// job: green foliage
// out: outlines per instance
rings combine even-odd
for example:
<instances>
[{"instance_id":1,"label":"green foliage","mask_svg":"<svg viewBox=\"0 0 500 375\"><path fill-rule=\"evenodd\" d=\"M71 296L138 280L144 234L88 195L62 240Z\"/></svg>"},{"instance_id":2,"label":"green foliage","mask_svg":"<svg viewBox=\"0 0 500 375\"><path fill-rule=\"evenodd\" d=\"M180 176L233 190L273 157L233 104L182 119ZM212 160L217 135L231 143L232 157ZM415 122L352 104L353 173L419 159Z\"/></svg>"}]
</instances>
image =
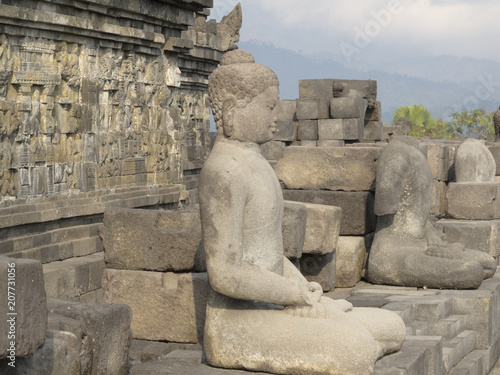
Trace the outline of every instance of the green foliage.
<instances>
[{"instance_id":1,"label":"green foliage","mask_svg":"<svg viewBox=\"0 0 500 375\"><path fill-rule=\"evenodd\" d=\"M484 109L478 109L470 110L462 109L462 111L453 113L449 122L448 122L451 134L456 137L468 137L480 139L495 140L495 134L493 122L493 113L489 113Z\"/></svg>"},{"instance_id":2,"label":"green foliage","mask_svg":"<svg viewBox=\"0 0 500 375\"><path fill-rule=\"evenodd\" d=\"M394 113L394 117L391 124L396 125L401 116L411 123L412 130L409 133L410 136L421 137L426 136L436 138L451 138L452 134L449 127L449 124L440 119L436 120L432 117L429 111L422 105L413 105L409 106L402 106L396 109Z\"/></svg>"}]
</instances>

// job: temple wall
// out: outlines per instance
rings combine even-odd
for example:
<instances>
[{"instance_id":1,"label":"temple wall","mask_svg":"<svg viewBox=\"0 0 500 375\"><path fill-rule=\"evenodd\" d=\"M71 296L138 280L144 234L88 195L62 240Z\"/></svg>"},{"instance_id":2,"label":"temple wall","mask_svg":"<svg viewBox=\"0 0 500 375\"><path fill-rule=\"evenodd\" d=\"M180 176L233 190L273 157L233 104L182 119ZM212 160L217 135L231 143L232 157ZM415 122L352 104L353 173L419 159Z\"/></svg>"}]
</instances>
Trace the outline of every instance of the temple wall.
<instances>
[{"instance_id":1,"label":"temple wall","mask_svg":"<svg viewBox=\"0 0 500 375\"><path fill-rule=\"evenodd\" d=\"M159 185L182 184L185 170L199 170L208 152L209 108L207 96L207 77L217 65L223 51L221 34L228 38L228 30L218 32L212 20L208 31L204 21L213 0L182 1L132 0L121 2L119 9L113 1L21 1L1 0L0 8L0 201L40 198L69 193L91 192L106 189Z\"/></svg>"}]
</instances>

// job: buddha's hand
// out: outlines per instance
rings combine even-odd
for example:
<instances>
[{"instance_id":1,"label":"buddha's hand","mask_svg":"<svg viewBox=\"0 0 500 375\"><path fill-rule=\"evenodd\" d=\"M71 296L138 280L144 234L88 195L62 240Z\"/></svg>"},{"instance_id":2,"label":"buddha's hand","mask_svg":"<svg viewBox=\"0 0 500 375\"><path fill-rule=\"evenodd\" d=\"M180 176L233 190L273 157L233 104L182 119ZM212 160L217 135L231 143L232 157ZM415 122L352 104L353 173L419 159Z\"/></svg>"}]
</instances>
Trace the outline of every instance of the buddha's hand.
<instances>
[{"instance_id":1,"label":"buddha's hand","mask_svg":"<svg viewBox=\"0 0 500 375\"><path fill-rule=\"evenodd\" d=\"M308 283L300 285L301 292L302 298L304 303L301 305L311 306L316 304L320 301L323 291L321 285L315 282L308 282Z\"/></svg>"},{"instance_id":2,"label":"buddha's hand","mask_svg":"<svg viewBox=\"0 0 500 375\"><path fill-rule=\"evenodd\" d=\"M334 319L340 317L353 308L352 304L345 300L334 300L330 298L326 297L321 297L319 302L311 306L286 307L285 312L297 317L319 319Z\"/></svg>"}]
</instances>

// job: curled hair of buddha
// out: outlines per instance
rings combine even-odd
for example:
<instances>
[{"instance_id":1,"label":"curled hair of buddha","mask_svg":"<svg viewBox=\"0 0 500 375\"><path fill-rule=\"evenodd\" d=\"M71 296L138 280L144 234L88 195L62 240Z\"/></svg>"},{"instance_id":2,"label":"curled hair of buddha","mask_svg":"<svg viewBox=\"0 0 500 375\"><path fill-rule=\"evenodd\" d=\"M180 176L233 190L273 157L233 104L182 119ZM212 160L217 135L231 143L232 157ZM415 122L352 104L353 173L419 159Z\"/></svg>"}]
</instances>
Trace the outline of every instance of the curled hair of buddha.
<instances>
[{"instance_id":1,"label":"curled hair of buddha","mask_svg":"<svg viewBox=\"0 0 500 375\"><path fill-rule=\"evenodd\" d=\"M254 98L265 91L269 87L279 85L278 79L275 73L269 68L263 65L255 63L253 56L248 52L239 49L225 53L221 60L221 66L216 69L212 74L209 81L209 96L211 103L213 113L217 128L222 128L222 110L224 101L230 99L236 102L243 100L248 104Z\"/></svg>"}]
</instances>

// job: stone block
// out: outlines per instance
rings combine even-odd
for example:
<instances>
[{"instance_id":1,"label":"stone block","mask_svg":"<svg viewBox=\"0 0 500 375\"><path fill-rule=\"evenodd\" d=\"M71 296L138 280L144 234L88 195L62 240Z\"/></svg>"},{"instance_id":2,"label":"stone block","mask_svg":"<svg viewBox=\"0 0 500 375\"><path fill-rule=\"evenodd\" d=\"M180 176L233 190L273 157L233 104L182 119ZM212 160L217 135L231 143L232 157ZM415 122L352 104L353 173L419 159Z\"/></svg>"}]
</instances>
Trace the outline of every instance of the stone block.
<instances>
[{"instance_id":1,"label":"stone block","mask_svg":"<svg viewBox=\"0 0 500 375\"><path fill-rule=\"evenodd\" d=\"M70 332L80 340L80 355L81 373L97 374L108 373L123 375L128 373L129 350L131 343L131 327L132 313L130 307L123 304L95 303L83 303L52 299L48 303L49 314L48 325L50 330Z\"/></svg>"},{"instance_id":2,"label":"stone block","mask_svg":"<svg viewBox=\"0 0 500 375\"><path fill-rule=\"evenodd\" d=\"M447 214L451 217L456 219L479 220L488 220L500 218L500 203L497 197L500 184L496 183L449 183L447 194Z\"/></svg>"},{"instance_id":3,"label":"stone block","mask_svg":"<svg viewBox=\"0 0 500 375\"><path fill-rule=\"evenodd\" d=\"M318 140L318 147L344 147L345 145L345 144L344 140L328 140L322 139L324 140Z\"/></svg>"},{"instance_id":4,"label":"stone block","mask_svg":"<svg viewBox=\"0 0 500 375\"><path fill-rule=\"evenodd\" d=\"M488 146L487 147L492 154L496 164L496 171L495 175L498 176L500 176L500 144L494 144L490 143L486 145Z\"/></svg>"},{"instance_id":5,"label":"stone block","mask_svg":"<svg viewBox=\"0 0 500 375\"><path fill-rule=\"evenodd\" d=\"M303 254L300 260L300 271L305 276L308 281L320 283L325 293L334 289L336 285L336 252L334 251L324 255L316 254Z\"/></svg>"},{"instance_id":6,"label":"stone block","mask_svg":"<svg viewBox=\"0 0 500 375\"><path fill-rule=\"evenodd\" d=\"M278 141L286 141L291 142L295 140L296 136L297 122L291 121L282 121L278 120L276 123L276 130L273 134L273 140Z\"/></svg>"},{"instance_id":7,"label":"stone block","mask_svg":"<svg viewBox=\"0 0 500 375\"><path fill-rule=\"evenodd\" d=\"M101 279L105 266L103 253L97 253L88 256L73 258L58 262L49 263L43 265L43 272L45 288L47 297L54 298L63 298L68 299L77 297L101 288Z\"/></svg>"},{"instance_id":8,"label":"stone block","mask_svg":"<svg viewBox=\"0 0 500 375\"><path fill-rule=\"evenodd\" d=\"M377 81L373 80L353 80L335 79L333 83L333 97L359 96L368 100L368 107L373 107L376 105L377 93Z\"/></svg>"},{"instance_id":9,"label":"stone block","mask_svg":"<svg viewBox=\"0 0 500 375\"><path fill-rule=\"evenodd\" d=\"M320 113L319 109L320 105L320 99L307 99L297 99L296 115L298 120L303 120L320 119Z\"/></svg>"},{"instance_id":10,"label":"stone block","mask_svg":"<svg viewBox=\"0 0 500 375\"><path fill-rule=\"evenodd\" d=\"M319 119L318 122L318 136L319 140L344 140L343 123L343 119Z\"/></svg>"},{"instance_id":11,"label":"stone block","mask_svg":"<svg viewBox=\"0 0 500 375\"><path fill-rule=\"evenodd\" d=\"M103 226L101 233L105 250L105 260L108 268L136 270L167 271L179 271L204 270L204 266L200 264L203 253L201 231L201 223L198 210L182 210L160 211L137 209L110 209L104 213Z\"/></svg>"},{"instance_id":12,"label":"stone block","mask_svg":"<svg viewBox=\"0 0 500 375\"><path fill-rule=\"evenodd\" d=\"M308 190L289 190L285 189L283 192L284 199L294 201L328 205L342 208L342 219L340 229L340 236L346 236L350 235L359 236L374 232L376 224L376 217L373 210L374 206L374 194L370 192L320 191Z\"/></svg>"},{"instance_id":13,"label":"stone block","mask_svg":"<svg viewBox=\"0 0 500 375\"><path fill-rule=\"evenodd\" d=\"M301 141L300 142L300 146L303 147L317 147L317 141L311 140L303 140Z\"/></svg>"},{"instance_id":14,"label":"stone block","mask_svg":"<svg viewBox=\"0 0 500 375\"><path fill-rule=\"evenodd\" d=\"M270 141L261 145L261 147L262 155L268 160L277 160L282 158L284 153L285 147L285 143L278 141Z\"/></svg>"},{"instance_id":15,"label":"stone block","mask_svg":"<svg viewBox=\"0 0 500 375\"><path fill-rule=\"evenodd\" d=\"M299 80L299 97L303 98L328 99L333 97L333 79L308 79L306 80Z\"/></svg>"},{"instance_id":16,"label":"stone block","mask_svg":"<svg viewBox=\"0 0 500 375\"><path fill-rule=\"evenodd\" d=\"M336 287L353 287L360 281L362 272L365 264L366 253L364 237L351 237L341 236L338 240L336 264L336 278L337 280Z\"/></svg>"},{"instance_id":17,"label":"stone block","mask_svg":"<svg viewBox=\"0 0 500 375\"><path fill-rule=\"evenodd\" d=\"M14 355L18 357L25 356L33 353L44 344L47 330L47 322L46 295L44 287L42 264L37 260L0 257L0 284L3 290L0 294L0 313L1 317L0 324L0 359ZM13 345L15 350L11 349Z\"/></svg>"},{"instance_id":18,"label":"stone block","mask_svg":"<svg viewBox=\"0 0 500 375\"><path fill-rule=\"evenodd\" d=\"M356 118L349 118L347 119L343 119L342 122L343 128L344 140L360 140L364 138L364 120Z\"/></svg>"},{"instance_id":19,"label":"stone block","mask_svg":"<svg viewBox=\"0 0 500 375\"><path fill-rule=\"evenodd\" d=\"M459 220L441 219L435 224L436 228L442 230L450 243L457 242L461 243L464 247L485 252L494 257L498 257L500 254L500 220L490 220L486 221L482 220Z\"/></svg>"},{"instance_id":20,"label":"stone block","mask_svg":"<svg viewBox=\"0 0 500 375\"><path fill-rule=\"evenodd\" d=\"M111 303L125 303L131 307L133 315L131 327L133 338L148 340L196 343L202 338L205 318L206 303L209 287L207 273L190 273L184 274L106 269L103 276L104 300Z\"/></svg>"},{"instance_id":21,"label":"stone block","mask_svg":"<svg viewBox=\"0 0 500 375\"><path fill-rule=\"evenodd\" d=\"M368 107L365 114L365 121L368 122L382 122L382 117L381 102L377 101L375 106L371 107Z\"/></svg>"},{"instance_id":22,"label":"stone block","mask_svg":"<svg viewBox=\"0 0 500 375\"><path fill-rule=\"evenodd\" d=\"M5 371L1 373L7 375L32 374L55 375L91 374L89 372L82 372L81 361L81 338L70 332L64 331L48 331L46 336L45 343L40 349L33 354L16 359L15 368L5 365ZM0 363L3 367L4 363Z\"/></svg>"},{"instance_id":23,"label":"stone block","mask_svg":"<svg viewBox=\"0 0 500 375\"><path fill-rule=\"evenodd\" d=\"M356 118L364 120L367 107L368 103L367 100L362 98L358 96L347 96L345 97L339 97L330 99L330 116L335 119L341 119Z\"/></svg>"},{"instance_id":24,"label":"stone block","mask_svg":"<svg viewBox=\"0 0 500 375\"><path fill-rule=\"evenodd\" d=\"M380 121L365 121L363 133L363 139L369 141L379 141L383 139L383 123Z\"/></svg>"},{"instance_id":25,"label":"stone block","mask_svg":"<svg viewBox=\"0 0 500 375\"><path fill-rule=\"evenodd\" d=\"M280 100L277 104L274 110L276 117L278 121L293 122L297 122L296 111L296 100Z\"/></svg>"},{"instance_id":26,"label":"stone block","mask_svg":"<svg viewBox=\"0 0 500 375\"><path fill-rule=\"evenodd\" d=\"M426 144L427 154L427 160L431 170L432 175L435 180L442 181L448 181L449 160L448 151L448 147L442 144Z\"/></svg>"},{"instance_id":27,"label":"stone block","mask_svg":"<svg viewBox=\"0 0 500 375\"><path fill-rule=\"evenodd\" d=\"M447 187L446 182L442 181L434 180L433 183L433 188L431 197L431 201L430 214L434 216L444 216L446 212L446 197Z\"/></svg>"},{"instance_id":28,"label":"stone block","mask_svg":"<svg viewBox=\"0 0 500 375\"><path fill-rule=\"evenodd\" d=\"M305 207L307 211L307 219L306 223L304 244L302 252L310 254L326 254L334 251L337 247L337 243L340 232L340 226L342 218L342 208L320 204L302 203Z\"/></svg>"},{"instance_id":29,"label":"stone block","mask_svg":"<svg viewBox=\"0 0 500 375\"><path fill-rule=\"evenodd\" d=\"M284 205L284 210L282 228L284 255L288 258L300 258L303 251L304 242L306 231L306 226L308 215L308 211L304 204L294 202L286 201Z\"/></svg>"},{"instance_id":30,"label":"stone block","mask_svg":"<svg viewBox=\"0 0 500 375\"><path fill-rule=\"evenodd\" d=\"M286 188L293 189L328 190L361 191L373 190L376 171L376 164L381 152L381 148L372 147L354 148L307 148L290 146L285 149L284 157L280 159L275 167L275 172Z\"/></svg>"},{"instance_id":31,"label":"stone block","mask_svg":"<svg viewBox=\"0 0 500 375\"><path fill-rule=\"evenodd\" d=\"M298 124L297 133L297 139L300 140L312 140L316 141L318 138L318 120L299 120Z\"/></svg>"}]
</instances>

